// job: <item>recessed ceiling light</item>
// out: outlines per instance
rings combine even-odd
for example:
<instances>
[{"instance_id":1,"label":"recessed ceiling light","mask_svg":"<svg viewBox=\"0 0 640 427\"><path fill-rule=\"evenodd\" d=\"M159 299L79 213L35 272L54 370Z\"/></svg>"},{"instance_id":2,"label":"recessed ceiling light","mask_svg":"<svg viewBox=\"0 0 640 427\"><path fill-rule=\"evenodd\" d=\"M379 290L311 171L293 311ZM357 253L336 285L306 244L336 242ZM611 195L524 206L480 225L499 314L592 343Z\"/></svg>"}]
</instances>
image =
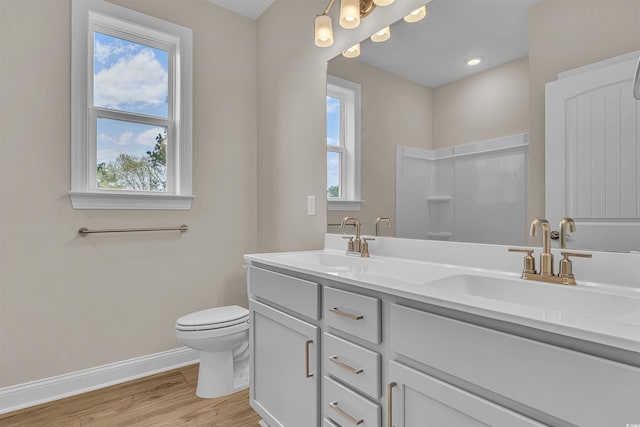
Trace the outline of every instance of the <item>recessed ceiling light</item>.
<instances>
[{"instance_id":1,"label":"recessed ceiling light","mask_svg":"<svg viewBox=\"0 0 640 427\"><path fill-rule=\"evenodd\" d=\"M472 66L478 65L481 61L481 58L477 57L473 58L472 58L467 61L467 65Z\"/></svg>"}]
</instances>

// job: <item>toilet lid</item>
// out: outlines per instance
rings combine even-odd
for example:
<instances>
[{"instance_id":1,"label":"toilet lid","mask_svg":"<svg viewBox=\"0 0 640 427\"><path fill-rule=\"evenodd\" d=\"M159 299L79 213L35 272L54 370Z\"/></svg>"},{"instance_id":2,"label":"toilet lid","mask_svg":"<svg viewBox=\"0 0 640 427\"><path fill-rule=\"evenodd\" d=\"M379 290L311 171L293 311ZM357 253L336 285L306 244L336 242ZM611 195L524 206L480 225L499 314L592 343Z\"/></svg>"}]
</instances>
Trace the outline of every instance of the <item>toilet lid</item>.
<instances>
[{"instance_id":1,"label":"toilet lid","mask_svg":"<svg viewBox=\"0 0 640 427\"><path fill-rule=\"evenodd\" d=\"M176 322L176 327L183 330L193 330L210 329L228 327L248 321L249 315L249 311L241 306L230 306L218 307L199 311L182 316Z\"/></svg>"}]
</instances>

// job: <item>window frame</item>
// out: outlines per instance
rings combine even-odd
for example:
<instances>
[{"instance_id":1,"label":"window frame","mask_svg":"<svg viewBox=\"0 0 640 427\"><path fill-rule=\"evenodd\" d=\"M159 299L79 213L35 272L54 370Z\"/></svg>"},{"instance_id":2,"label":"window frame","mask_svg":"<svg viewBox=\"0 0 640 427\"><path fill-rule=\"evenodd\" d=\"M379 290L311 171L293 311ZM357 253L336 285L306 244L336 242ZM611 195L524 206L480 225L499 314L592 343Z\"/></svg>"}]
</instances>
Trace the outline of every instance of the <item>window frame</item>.
<instances>
[{"instance_id":1,"label":"window frame","mask_svg":"<svg viewBox=\"0 0 640 427\"><path fill-rule=\"evenodd\" d=\"M340 197L327 197L328 211L359 211L363 201L360 199L361 183L361 164L360 160L361 142L361 88L360 84L330 75L327 75L327 95L340 100L340 146L332 146L327 143L327 152L341 152L340 191Z\"/></svg>"},{"instance_id":2,"label":"window frame","mask_svg":"<svg viewBox=\"0 0 640 427\"><path fill-rule=\"evenodd\" d=\"M169 22L100 0L72 0L72 68L71 76L72 98L72 169L70 198L74 209L190 209L193 200L192 189L192 30ZM169 78L167 119L93 106L94 31L164 50L169 52ZM98 117L158 126L167 128L167 191L140 191L105 189L97 188L96 173L97 153L96 129Z\"/></svg>"}]
</instances>

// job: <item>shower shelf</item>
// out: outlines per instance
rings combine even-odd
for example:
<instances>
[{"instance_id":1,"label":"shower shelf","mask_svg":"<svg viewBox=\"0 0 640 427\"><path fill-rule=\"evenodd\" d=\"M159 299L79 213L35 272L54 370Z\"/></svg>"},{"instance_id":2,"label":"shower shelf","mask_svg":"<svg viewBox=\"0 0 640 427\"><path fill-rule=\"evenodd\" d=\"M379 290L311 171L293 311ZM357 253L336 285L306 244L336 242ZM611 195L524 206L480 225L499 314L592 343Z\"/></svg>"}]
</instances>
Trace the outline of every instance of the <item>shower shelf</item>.
<instances>
[{"instance_id":1,"label":"shower shelf","mask_svg":"<svg viewBox=\"0 0 640 427\"><path fill-rule=\"evenodd\" d=\"M427 232L427 237L431 239L441 240L445 240L450 238L452 237L452 233L450 232L446 232L442 231L444 232Z\"/></svg>"},{"instance_id":2,"label":"shower shelf","mask_svg":"<svg viewBox=\"0 0 640 427\"><path fill-rule=\"evenodd\" d=\"M435 196L431 197L427 197L427 202L432 203L449 202L453 199L452 198L451 196Z\"/></svg>"}]
</instances>

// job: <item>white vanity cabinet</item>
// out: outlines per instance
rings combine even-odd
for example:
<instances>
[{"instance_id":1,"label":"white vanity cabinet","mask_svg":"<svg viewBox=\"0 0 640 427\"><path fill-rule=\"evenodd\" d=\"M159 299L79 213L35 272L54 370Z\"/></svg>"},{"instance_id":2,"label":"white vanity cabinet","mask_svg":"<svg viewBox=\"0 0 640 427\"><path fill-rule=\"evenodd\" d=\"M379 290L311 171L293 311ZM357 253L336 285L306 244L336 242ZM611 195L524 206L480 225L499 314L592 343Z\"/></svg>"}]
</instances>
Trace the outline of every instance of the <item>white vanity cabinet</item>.
<instances>
[{"instance_id":1,"label":"white vanity cabinet","mask_svg":"<svg viewBox=\"0 0 640 427\"><path fill-rule=\"evenodd\" d=\"M544 425L509 410L458 388L424 373L394 361L389 361L389 384L387 388L389 399L388 426L401 427L426 427L459 426L471 427L490 426L529 427L536 426L540 427Z\"/></svg>"},{"instance_id":2,"label":"white vanity cabinet","mask_svg":"<svg viewBox=\"0 0 640 427\"><path fill-rule=\"evenodd\" d=\"M299 309L312 316L318 316L318 284L250 266L248 274L250 298L250 338L251 354L250 377L250 404L270 427L308 426L315 427L320 426L319 407L319 393L320 383L319 358L320 327L284 311L296 313ZM304 303L291 308L287 303L289 297L301 293L308 298ZM267 304L270 299L278 300L280 309ZM255 298L262 298L266 302L260 302Z\"/></svg>"},{"instance_id":3,"label":"white vanity cabinet","mask_svg":"<svg viewBox=\"0 0 640 427\"><path fill-rule=\"evenodd\" d=\"M640 369L636 352L626 362L609 349L592 342L574 340L563 343L563 338L521 325L516 325L414 300L351 283L339 277L305 274L274 267L256 268L255 264L248 267L251 320L250 333L252 349L251 404L269 427L344 427L352 425L371 427L562 426L608 426L640 424Z\"/></svg>"},{"instance_id":4,"label":"white vanity cabinet","mask_svg":"<svg viewBox=\"0 0 640 427\"><path fill-rule=\"evenodd\" d=\"M608 426L632 424L628 420L640 419L640 368L555 346L397 304L390 304L390 337L392 353L417 361L435 372L441 372L470 388L478 389L482 394L504 402L515 410L528 412L553 425ZM508 411L478 399L476 404L487 410L483 413L503 416L489 422L468 411L472 404L449 405L492 426L537 425L531 423L510 421ZM402 371L401 366L392 364L390 373ZM419 331L420 340L406 332L410 330ZM395 380L390 374L390 382L402 383L402 379ZM457 394L462 403L463 392ZM421 384L427 384L426 377Z\"/></svg>"}]
</instances>

